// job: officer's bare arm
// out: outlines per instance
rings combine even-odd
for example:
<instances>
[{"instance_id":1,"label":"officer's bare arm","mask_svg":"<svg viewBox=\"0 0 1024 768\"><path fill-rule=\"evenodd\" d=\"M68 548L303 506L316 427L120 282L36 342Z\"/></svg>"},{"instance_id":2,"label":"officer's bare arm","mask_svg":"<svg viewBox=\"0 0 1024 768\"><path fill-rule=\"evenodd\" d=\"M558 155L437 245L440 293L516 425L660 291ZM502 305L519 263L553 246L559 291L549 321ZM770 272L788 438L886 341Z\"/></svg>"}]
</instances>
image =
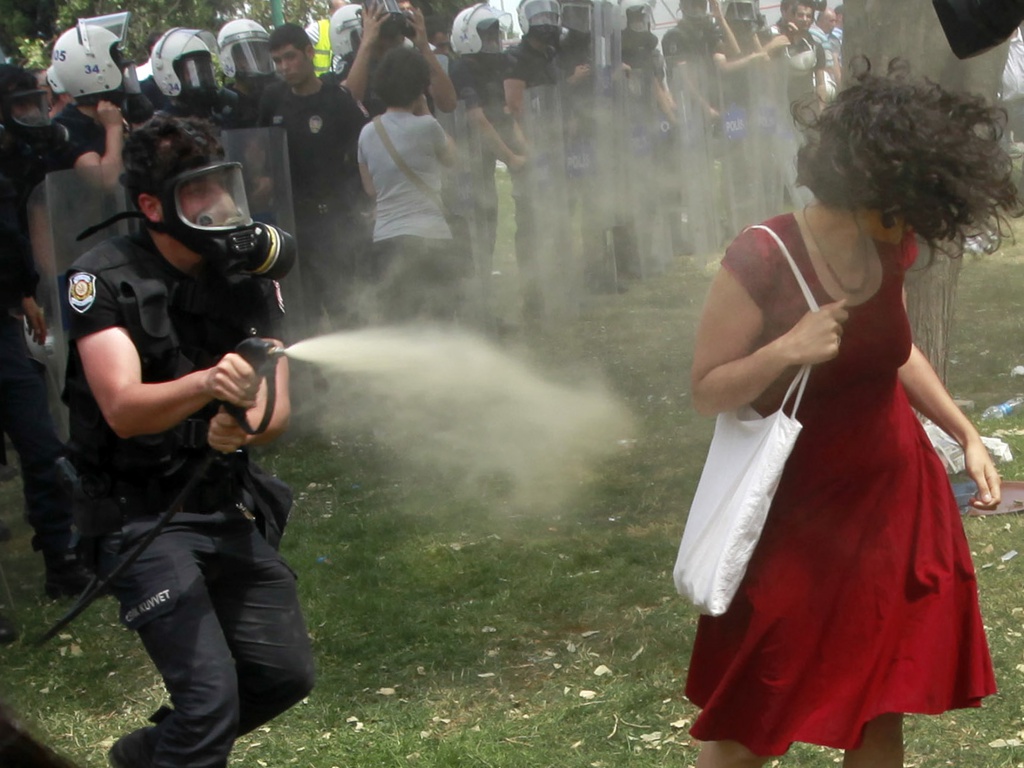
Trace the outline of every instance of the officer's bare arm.
<instances>
[{"instance_id":1,"label":"officer's bare arm","mask_svg":"<svg viewBox=\"0 0 1024 768\"><path fill-rule=\"evenodd\" d=\"M261 445L272 441L285 432L290 420L289 373L287 359L280 358L277 365L275 378L276 395L273 413L265 431L253 436L243 430L233 416L228 414L222 409L210 422L208 441L211 447L226 454L248 445ZM267 404L268 391L265 380L260 385L255 404L247 413L247 421L251 427L260 423L264 415ZM281 342L274 340L275 345L284 346Z\"/></svg>"},{"instance_id":2,"label":"officer's bare arm","mask_svg":"<svg viewBox=\"0 0 1024 768\"><path fill-rule=\"evenodd\" d=\"M504 82L504 88L506 107L510 114L519 122L522 116L526 84L524 80L516 79L506 79Z\"/></svg>"},{"instance_id":3,"label":"officer's bare arm","mask_svg":"<svg viewBox=\"0 0 1024 768\"><path fill-rule=\"evenodd\" d=\"M255 406L259 380L250 365L241 357L233 353L226 355L214 367L194 372L172 381L157 383L142 383L140 357L126 330L119 327L112 327L78 339L76 344L88 383L108 425L121 438L160 433L172 428L216 398L248 409Z\"/></svg>"}]
</instances>

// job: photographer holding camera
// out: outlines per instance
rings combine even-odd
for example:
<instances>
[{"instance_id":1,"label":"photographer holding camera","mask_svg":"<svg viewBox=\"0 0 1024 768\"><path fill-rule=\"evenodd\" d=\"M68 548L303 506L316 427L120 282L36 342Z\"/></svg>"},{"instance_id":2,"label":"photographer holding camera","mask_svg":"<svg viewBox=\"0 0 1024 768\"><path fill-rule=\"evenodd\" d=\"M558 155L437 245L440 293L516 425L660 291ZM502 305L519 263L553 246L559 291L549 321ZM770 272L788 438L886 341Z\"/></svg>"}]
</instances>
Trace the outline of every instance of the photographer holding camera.
<instances>
[{"instance_id":1,"label":"photographer holding camera","mask_svg":"<svg viewBox=\"0 0 1024 768\"><path fill-rule=\"evenodd\" d=\"M457 104L456 91L448 75L430 46L423 12L408 0L369 0L364 6L362 15L363 29L361 44L350 69L343 77L345 84L357 99L364 104L372 117L382 114L387 108L370 88L374 71L385 54L409 39L427 62L430 72L430 83L426 95L430 111L453 112Z\"/></svg>"}]
</instances>

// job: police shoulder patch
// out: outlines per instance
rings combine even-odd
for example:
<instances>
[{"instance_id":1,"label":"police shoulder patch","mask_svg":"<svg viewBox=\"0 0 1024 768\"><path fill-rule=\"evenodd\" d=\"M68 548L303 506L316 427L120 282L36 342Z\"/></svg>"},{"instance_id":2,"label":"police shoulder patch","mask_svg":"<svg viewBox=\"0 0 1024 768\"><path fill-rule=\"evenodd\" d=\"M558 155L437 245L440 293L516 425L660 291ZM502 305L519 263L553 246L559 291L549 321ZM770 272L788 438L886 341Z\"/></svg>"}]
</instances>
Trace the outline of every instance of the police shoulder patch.
<instances>
[{"instance_id":1,"label":"police shoulder patch","mask_svg":"<svg viewBox=\"0 0 1024 768\"><path fill-rule=\"evenodd\" d=\"M71 307L79 313L85 313L94 303L96 296L96 279L94 275L84 272L79 272L70 277L68 285L68 300Z\"/></svg>"}]
</instances>

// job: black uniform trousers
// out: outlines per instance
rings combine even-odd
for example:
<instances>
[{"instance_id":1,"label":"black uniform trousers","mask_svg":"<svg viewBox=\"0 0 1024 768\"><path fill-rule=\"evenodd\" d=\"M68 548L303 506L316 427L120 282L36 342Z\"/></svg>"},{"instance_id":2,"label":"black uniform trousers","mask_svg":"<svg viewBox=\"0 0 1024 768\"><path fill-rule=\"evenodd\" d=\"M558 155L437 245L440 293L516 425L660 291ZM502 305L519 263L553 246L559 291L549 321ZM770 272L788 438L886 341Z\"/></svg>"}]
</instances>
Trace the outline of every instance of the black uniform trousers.
<instances>
[{"instance_id":1,"label":"black uniform trousers","mask_svg":"<svg viewBox=\"0 0 1024 768\"><path fill-rule=\"evenodd\" d=\"M57 481L56 461L63 451L49 409L45 380L39 366L29 355L22 328L22 321L0 311L0 430L8 435L19 456L21 468L27 520L34 529L33 549L65 554L72 545L72 521L70 500L63 494Z\"/></svg>"},{"instance_id":2,"label":"black uniform trousers","mask_svg":"<svg viewBox=\"0 0 1024 768\"><path fill-rule=\"evenodd\" d=\"M225 768L235 738L260 726L305 697L313 687L314 669L312 650L298 601L295 574L240 512L215 513L208 524L171 523L111 587L121 606L122 622L136 631L163 678L174 709L147 734L146 745L152 749L152 765L157 768ZM151 518L128 522L120 533L105 537L102 543L101 572L109 572L154 523Z\"/></svg>"}]
</instances>

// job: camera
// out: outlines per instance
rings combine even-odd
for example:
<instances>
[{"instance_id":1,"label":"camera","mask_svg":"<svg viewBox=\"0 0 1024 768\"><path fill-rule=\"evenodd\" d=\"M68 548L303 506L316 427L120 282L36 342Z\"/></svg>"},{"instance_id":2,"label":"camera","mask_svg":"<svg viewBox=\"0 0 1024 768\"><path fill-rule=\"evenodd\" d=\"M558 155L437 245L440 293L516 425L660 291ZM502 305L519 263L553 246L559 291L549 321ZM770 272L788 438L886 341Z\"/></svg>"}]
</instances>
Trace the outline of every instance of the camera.
<instances>
[{"instance_id":1,"label":"camera","mask_svg":"<svg viewBox=\"0 0 1024 768\"><path fill-rule=\"evenodd\" d=\"M939 19L951 49L958 58L963 59L982 53L998 45L1007 39L1024 19L1024 0L933 0L933 6Z\"/></svg>"},{"instance_id":2,"label":"camera","mask_svg":"<svg viewBox=\"0 0 1024 768\"><path fill-rule=\"evenodd\" d=\"M415 37L415 31L411 19L411 14L400 7L399 0L364 0L364 12L371 15L377 15L383 8L387 13L387 17L381 25L381 36L390 38L404 36L411 39Z\"/></svg>"}]
</instances>

